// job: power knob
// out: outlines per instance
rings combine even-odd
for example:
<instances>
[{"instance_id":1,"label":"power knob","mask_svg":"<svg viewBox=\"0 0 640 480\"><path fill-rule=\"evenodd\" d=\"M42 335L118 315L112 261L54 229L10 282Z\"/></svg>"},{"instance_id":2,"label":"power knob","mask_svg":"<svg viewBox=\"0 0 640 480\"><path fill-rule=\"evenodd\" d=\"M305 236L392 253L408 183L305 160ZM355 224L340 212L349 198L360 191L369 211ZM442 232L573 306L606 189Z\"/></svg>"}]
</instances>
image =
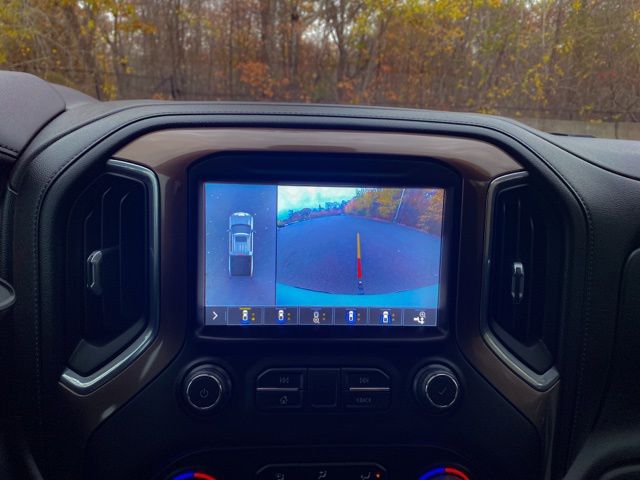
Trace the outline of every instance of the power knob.
<instances>
[{"instance_id":1,"label":"power knob","mask_svg":"<svg viewBox=\"0 0 640 480\"><path fill-rule=\"evenodd\" d=\"M188 407L194 412L202 414L206 414L211 413L223 406L230 394L231 384L229 377L224 370L219 367L212 365L202 365L191 370L185 377L183 384L183 396Z\"/></svg>"},{"instance_id":2,"label":"power knob","mask_svg":"<svg viewBox=\"0 0 640 480\"><path fill-rule=\"evenodd\" d=\"M418 374L414 385L416 397L421 404L433 411L442 412L452 408L458 401L460 394L460 384L456 375L452 370L445 366L436 364L425 367Z\"/></svg>"}]
</instances>

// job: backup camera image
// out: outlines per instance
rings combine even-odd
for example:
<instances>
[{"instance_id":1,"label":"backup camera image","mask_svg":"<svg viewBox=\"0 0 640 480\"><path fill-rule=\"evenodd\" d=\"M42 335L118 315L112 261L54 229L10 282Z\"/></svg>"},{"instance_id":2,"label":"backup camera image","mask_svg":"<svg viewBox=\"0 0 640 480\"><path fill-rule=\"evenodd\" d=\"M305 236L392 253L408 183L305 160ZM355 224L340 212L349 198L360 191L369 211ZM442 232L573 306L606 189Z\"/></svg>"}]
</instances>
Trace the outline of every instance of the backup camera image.
<instances>
[{"instance_id":1,"label":"backup camera image","mask_svg":"<svg viewBox=\"0 0 640 480\"><path fill-rule=\"evenodd\" d=\"M264 185L216 184L206 183L204 189L205 213L204 243L205 257L205 305L275 305L276 226L275 219L276 213L277 191L275 186Z\"/></svg>"},{"instance_id":2,"label":"backup camera image","mask_svg":"<svg viewBox=\"0 0 640 480\"><path fill-rule=\"evenodd\" d=\"M443 190L423 189L280 186L278 192L277 272L276 299L277 305L398 307L437 308L439 277L442 221Z\"/></svg>"},{"instance_id":3,"label":"backup camera image","mask_svg":"<svg viewBox=\"0 0 640 480\"><path fill-rule=\"evenodd\" d=\"M327 308L335 309L346 324L363 322L363 309L385 322L396 322L403 316L418 325L424 324L425 311L438 309L444 200L445 190L438 188L393 188L228 184L206 183L204 187L205 207L205 283L204 287L205 307L236 307L240 323L260 323L258 306L285 324L305 308L318 323L327 316ZM408 315L397 309L410 309Z\"/></svg>"}]
</instances>

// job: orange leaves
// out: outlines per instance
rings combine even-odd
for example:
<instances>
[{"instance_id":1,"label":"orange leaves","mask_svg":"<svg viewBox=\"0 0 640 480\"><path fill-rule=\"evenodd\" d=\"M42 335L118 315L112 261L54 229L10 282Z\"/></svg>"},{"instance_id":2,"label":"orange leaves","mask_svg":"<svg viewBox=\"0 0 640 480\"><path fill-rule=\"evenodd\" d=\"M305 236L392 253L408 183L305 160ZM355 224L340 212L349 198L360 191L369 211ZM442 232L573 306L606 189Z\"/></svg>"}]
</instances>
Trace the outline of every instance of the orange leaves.
<instances>
[{"instance_id":1,"label":"orange leaves","mask_svg":"<svg viewBox=\"0 0 640 480\"><path fill-rule=\"evenodd\" d=\"M638 110L640 58L640 0L547 0L543 1L463 0L221 0L206 2L199 0L5 0L0 12L0 68L21 69L71 85L103 98L128 98L158 96L162 98L268 100L362 103L499 113L507 115L566 117L592 119L640 118Z\"/></svg>"},{"instance_id":2,"label":"orange leaves","mask_svg":"<svg viewBox=\"0 0 640 480\"><path fill-rule=\"evenodd\" d=\"M266 99L271 99L274 95L274 83L269 74L269 67L264 63L256 61L246 61L238 64L238 70L240 73L240 81L244 83L249 89L253 98Z\"/></svg>"}]
</instances>

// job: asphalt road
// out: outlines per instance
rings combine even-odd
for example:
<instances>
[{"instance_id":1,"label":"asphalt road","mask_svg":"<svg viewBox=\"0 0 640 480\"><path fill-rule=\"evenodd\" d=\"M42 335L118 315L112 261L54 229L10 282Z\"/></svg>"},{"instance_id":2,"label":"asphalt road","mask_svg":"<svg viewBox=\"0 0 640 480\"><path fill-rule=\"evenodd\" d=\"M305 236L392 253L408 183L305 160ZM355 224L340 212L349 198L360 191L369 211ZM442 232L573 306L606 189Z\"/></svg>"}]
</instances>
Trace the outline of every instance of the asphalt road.
<instances>
[{"instance_id":1,"label":"asphalt road","mask_svg":"<svg viewBox=\"0 0 640 480\"><path fill-rule=\"evenodd\" d=\"M276 204L277 190L275 186L259 185L206 184L205 189L205 200L206 204L205 217L206 230L205 235L206 273L205 304L211 306L275 305L276 227ZM246 212L254 217L254 268L253 277L230 276L228 268L229 254L229 235L228 231L229 217L233 212Z\"/></svg>"},{"instance_id":2,"label":"asphalt road","mask_svg":"<svg viewBox=\"0 0 640 480\"><path fill-rule=\"evenodd\" d=\"M282 227L278 230L277 251L278 283L315 291L345 294L358 294L356 259L356 234L360 232L364 290L365 294L379 294L417 289L438 283L441 238L402 225L346 215L337 216L316 218Z\"/></svg>"}]
</instances>

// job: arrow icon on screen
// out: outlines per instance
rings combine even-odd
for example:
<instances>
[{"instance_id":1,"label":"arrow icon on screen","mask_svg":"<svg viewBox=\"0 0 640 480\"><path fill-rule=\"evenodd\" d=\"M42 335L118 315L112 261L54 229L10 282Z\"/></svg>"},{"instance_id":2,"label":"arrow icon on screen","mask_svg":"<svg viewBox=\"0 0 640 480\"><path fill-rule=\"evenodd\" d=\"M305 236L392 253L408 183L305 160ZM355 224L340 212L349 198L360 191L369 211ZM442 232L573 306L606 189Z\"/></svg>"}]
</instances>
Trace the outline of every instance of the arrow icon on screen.
<instances>
[{"instance_id":1,"label":"arrow icon on screen","mask_svg":"<svg viewBox=\"0 0 640 480\"><path fill-rule=\"evenodd\" d=\"M217 312L213 311L212 312L212 316L211 320L214 321L216 320L218 316Z\"/></svg>"}]
</instances>

